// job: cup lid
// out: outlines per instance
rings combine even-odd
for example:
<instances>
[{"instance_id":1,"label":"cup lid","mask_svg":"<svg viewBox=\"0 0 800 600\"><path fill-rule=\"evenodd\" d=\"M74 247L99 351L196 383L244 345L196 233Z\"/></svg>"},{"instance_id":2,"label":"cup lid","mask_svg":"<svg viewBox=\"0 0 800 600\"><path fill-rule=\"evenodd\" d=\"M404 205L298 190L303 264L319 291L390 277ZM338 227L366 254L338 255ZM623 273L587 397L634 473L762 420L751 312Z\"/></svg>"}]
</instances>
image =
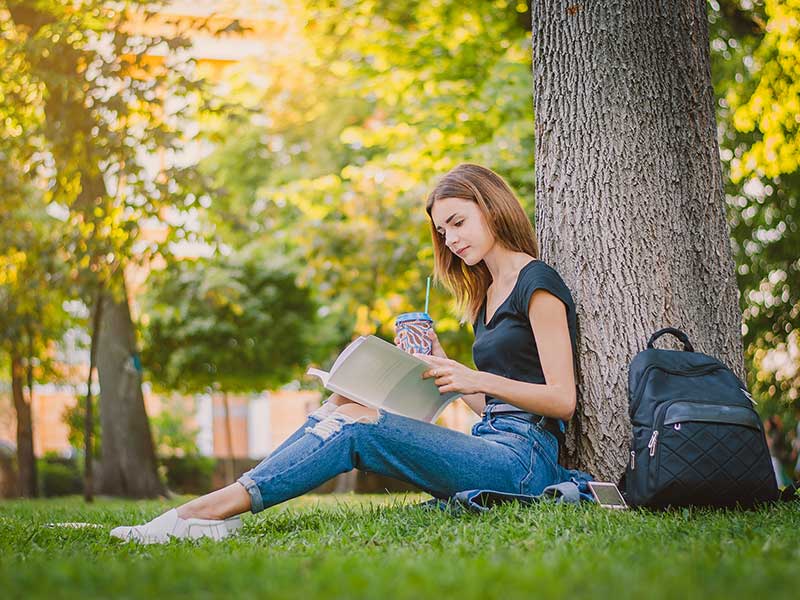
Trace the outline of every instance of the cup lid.
<instances>
[{"instance_id":1,"label":"cup lid","mask_svg":"<svg viewBox=\"0 0 800 600\"><path fill-rule=\"evenodd\" d=\"M408 313L405 313L398 315L395 322L397 324L409 321L420 320L425 320L433 322L433 320L428 313L424 312L412 312Z\"/></svg>"}]
</instances>

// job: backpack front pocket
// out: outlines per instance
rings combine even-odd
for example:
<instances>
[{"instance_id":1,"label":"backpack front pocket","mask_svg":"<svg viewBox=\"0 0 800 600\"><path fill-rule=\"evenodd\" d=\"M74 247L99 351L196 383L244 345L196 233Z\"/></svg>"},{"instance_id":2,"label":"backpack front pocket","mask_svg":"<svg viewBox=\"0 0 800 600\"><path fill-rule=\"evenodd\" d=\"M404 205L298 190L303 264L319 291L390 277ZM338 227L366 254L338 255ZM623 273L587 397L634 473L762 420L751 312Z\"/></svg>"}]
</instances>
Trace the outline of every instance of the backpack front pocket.
<instances>
[{"instance_id":1,"label":"backpack front pocket","mask_svg":"<svg viewBox=\"0 0 800 600\"><path fill-rule=\"evenodd\" d=\"M675 401L665 408L654 432L654 442L650 449L652 454L650 480L657 491L653 501L655 505L719 504L720 498L725 498L725 504L751 503L754 496L774 485L764 473L763 464L769 458L758 415L749 407L687 401Z\"/></svg>"}]
</instances>

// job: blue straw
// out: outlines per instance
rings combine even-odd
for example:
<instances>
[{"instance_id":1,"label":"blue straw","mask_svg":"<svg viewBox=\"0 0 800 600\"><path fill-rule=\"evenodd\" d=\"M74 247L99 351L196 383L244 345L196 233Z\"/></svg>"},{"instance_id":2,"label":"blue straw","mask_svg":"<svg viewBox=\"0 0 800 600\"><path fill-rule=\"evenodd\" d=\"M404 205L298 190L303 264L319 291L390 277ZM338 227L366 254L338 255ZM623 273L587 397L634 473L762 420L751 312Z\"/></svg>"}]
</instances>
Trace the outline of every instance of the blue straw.
<instances>
[{"instance_id":1,"label":"blue straw","mask_svg":"<svg viewBox=\"0 0 800 600\"><path fill-rule=\"evenodd\" d=\"M428 275L427 280L426 290L425 307L424 311L427 315L428 312L429 302L430 289L431 277L429 276Z\"/></svg>"}]
</instances>

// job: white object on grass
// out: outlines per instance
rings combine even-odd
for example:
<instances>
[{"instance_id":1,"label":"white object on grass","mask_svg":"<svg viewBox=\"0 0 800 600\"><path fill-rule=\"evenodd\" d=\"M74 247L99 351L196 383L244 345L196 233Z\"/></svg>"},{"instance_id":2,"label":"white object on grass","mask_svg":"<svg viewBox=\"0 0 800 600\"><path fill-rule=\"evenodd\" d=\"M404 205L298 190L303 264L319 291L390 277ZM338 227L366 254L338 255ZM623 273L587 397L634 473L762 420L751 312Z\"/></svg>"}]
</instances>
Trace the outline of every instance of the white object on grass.
<instances>
[{"instance_id":1,"label":"white object on grass","mask_svg":"<svg viewBox=\"0 0 800 600\"><path fill-rule=\"evenodd\" d=\"M208 538L216 540L221 540L236 532L242 525L241 520L238 516L223 520L216 520L189 518L185 519L178 517L177 510L173 509L143 525L133 526L124 526L113 528L109 535L127 541L134 541L145 544L168 543L172 538L179 539L193 539Z\"/></svg>"}]
</instances>

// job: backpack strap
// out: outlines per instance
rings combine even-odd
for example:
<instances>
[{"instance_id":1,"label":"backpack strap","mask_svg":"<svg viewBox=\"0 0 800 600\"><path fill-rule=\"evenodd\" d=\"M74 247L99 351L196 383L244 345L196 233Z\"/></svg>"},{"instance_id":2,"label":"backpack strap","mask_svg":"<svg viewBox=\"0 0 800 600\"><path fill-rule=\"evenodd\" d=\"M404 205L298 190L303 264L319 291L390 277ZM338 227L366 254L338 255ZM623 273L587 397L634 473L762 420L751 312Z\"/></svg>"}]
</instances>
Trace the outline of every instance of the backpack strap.
<instances>
[{"instance_id":1,"label":"backpack strap","mask_svg":"<svg viewBox=\"0 0 800 600\"><path fill-rule=\"evenodd\" d=\"M694 352L694 349L687 335L682 331L676 328L670 327L666 327L655 332L648 341L647 348L653 349L656 340L660 337L666 334L670 334L679 339L683 343L685 352Z\"/></svg>"}]
</instances>

